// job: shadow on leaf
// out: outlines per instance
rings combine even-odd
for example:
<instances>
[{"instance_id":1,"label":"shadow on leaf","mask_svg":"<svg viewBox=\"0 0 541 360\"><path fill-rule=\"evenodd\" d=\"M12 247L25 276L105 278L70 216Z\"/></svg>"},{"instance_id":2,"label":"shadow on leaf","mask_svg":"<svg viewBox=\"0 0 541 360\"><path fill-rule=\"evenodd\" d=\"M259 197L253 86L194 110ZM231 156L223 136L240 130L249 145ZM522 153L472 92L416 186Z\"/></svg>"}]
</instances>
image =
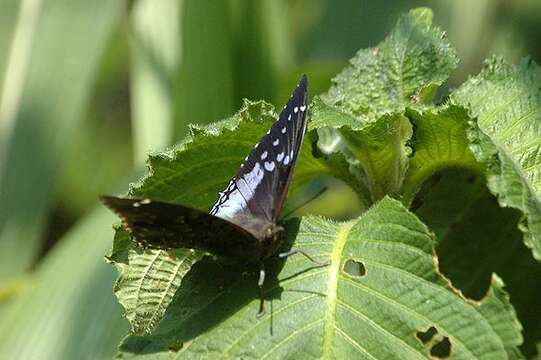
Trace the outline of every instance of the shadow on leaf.
<instances>
[{"instance_id":1,"label":"shadow on leaf","mask_svg":"<svg viewBox=\"0 0 541 360\"><path fill-rule=\"evenodd\" d=\"M161 352L182 351L189 342L225 321L236 313L245 312L244 316L252 321L266 321L255 319L258 309L260 292L257 284L259 272L259 266L257 261L242 263L238 261L234 262L229 259L217 259L207 256L193 266L184 278L171 303L167 309L163 318L152 335L140 336L131 335L125 338L120 347L121 354L148 354ZM264 285L263 294L268 314L264 314L264 318L269 318L269 333L272 334L272 300L280 300L283 290L277 278L285 263L285 259L281 259L276 256L268 259L265 263L267 277ZM287 237L283 250L289 250L297 234L300 221L296 219L289 219L285 225ZM320 266L311 267L297 275Z\"/></svg>"}]
</instances>

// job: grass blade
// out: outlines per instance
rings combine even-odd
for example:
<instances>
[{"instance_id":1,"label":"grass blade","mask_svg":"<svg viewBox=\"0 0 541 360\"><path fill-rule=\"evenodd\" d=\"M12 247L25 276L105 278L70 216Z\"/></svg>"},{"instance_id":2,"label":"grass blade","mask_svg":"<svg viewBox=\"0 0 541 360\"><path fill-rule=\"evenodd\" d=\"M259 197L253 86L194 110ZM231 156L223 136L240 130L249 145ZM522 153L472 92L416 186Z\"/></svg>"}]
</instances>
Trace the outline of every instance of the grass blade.
<instances>
[{"instance_id":1,"label":"grass blade","mask_svg":"<svg viewBox=\"0 0 541 360\"><path fill-rule=\"evenodd\" d=\"M90 2L82 1L49 0L43 2L36 20L31 49L24 54L26 64L24 84L20 78L14 85L21 88L20 101L10 111L14 120L0 119L0 123L11 124L12 131L7 132L8 138L1 139L0 149L4 148L0 176L0 279L14 276L28 269L40 247L40 239L45 223L47 211L51 201L56 174L65 149L88 101L99 58L107 39L123 8L123 2L102 0ZM23 44L12 43L13 50ZM6 81L13 75L6 73ZM30 5L39 3L28 0Z\"/></svg>"},{"instance_id":2,"label":"grass blade","mask_svg":"<svg viewBox=\"0 0 541 360\"><path fill-rule=\"evenodd\" d=\"M172 114L173 109L172 79L177 66L180 44L179 33L181 2L173 0L160 1L144 0L135 3L132 13L132 33L131 50L132 58L131 105L133 117L135 160L138 165L144 164L148 150L158 150L170 143L173 125Z\"/></svg>"}]
</instances>

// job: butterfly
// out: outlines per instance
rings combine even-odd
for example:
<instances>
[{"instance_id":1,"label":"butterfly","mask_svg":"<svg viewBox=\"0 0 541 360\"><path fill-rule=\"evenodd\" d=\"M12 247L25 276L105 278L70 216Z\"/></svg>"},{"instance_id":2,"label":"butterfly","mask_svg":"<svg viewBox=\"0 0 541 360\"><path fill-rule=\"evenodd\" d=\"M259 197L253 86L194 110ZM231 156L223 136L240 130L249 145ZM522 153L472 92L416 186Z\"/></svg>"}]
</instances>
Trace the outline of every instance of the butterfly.
<instances>
[{"instance_id":1,"label":"butterfly","mask_svg":"<svg viewBox=\"0 0 541 360\"><path fill-rule=\"evenodd\" d=\"M208 213L187 206L148 199L124 198L109 196L101 196L101 201L119 216L134 241L144 247L163 249L186 248L201 250L219 256L260 262L261 266L260 276L258 284L262 287L265 275L263 264L263 260L276 254L283 244L283 227L277 224L279 217L284 205L306 129L306 123L308 107L308 85L306 76L303 76L281 113L270 129L254 146L224 190L219 193L219 198Z\"/></svg>"}]
</instances>

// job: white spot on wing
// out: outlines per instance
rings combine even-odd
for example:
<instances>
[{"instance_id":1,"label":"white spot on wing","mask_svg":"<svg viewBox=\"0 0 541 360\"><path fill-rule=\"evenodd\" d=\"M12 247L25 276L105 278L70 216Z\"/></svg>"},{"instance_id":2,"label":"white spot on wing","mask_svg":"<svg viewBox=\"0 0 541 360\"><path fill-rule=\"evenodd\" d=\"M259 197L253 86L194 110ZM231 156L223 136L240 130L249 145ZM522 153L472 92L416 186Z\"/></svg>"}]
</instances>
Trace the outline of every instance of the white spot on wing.
<instances>
[{"instance_id":1,"label":"white spot on wing","mask_svg":"<svg viewBox=\"0 0 541 360\"><path fill-rule=\"evenodd\" d=\"M145 198L147 199L144 199L139 203L144 204L149 204L151 203L151 199Z\"/></svg>"},{"instance_id":2,"label":"white spot on wing","mask_svg":"<svg viewBox=\"0 0 541 360\"><path fill-rule=\"evenodd\" d=\"M300 107L300 110L304 112L306 108L306 106L304 105Z\"/></svg>"},{"instance_id":3,"label":"white spot on wing","mask_svg":"<svg viewBox=\"0 0 541 360\"><path fill-rule=\"evenodd\" d=\"M289 163L289 155L287 155L284 160L283 162L285 166L286 165Z\"/></svg>"},{"instance_id":4,"label":"white spot on wing","mask_svg":"<svg viewBox=\"0 0 541 360\"><path fill-rule=\"evenodd\" d=\"M273 142L272 144L275 146L278 146L279 144L279 139L277 139L274 141Z\"/></svg>"},{"instance_id":5,"label":"white spot on wing","mask_svg":"<svg viewBox=\"0 0 541 360\"><path fill-rule=\"evenodd\" d=\"M291 114L289 114L287 120L290 121L291 119Z\"/></svg>"},{"instance_id":6,"label":"white spot on wing","mask_svg":"<svg viewBox=\"0 0 541 360\"><path fill-rule=\"evenodd\" d=\"M294 113L297 113L298 111L298 107L296 107L298 106L294 107Z\"/></svg>"},{"instance_id":7,"label":"white spot on wing","mask_svg":"<svg viewBox=\"0 0 541 360\"><path fill-rule=\"evenodd\" d=\"M277 159L278 162L281 162L284 157L284 155L285 155L283 151L282 152L278 154L276 159Z\"/></svg>"},{"instance_id":8,"label":"white spot on wing","mask_svg":"<svg viewBox=\"0 0 541 360\"><path fill-rule=\"evenodd\" d=\"M232 219L235 215L241 211L247 206L246 201L252 198L255 190L262 180L264 176L264 171L262 168L260 163L256 162L252 170L245 174L237 180L233 179L230 182L226 190L221 195L219 199L211 211L211 214L226 219Z\"/></svg>"},{"instance_id":9,"label":"white spot on wing","mask_svg":"<svg viewBox=\"0 0 541 360\"><path fill-rule=\"evenodd\" d=\"M281 131L283 135L284 134L285 134L287 130L286 127L283 127Z\"/></svg>"},{"instance_id":10,"label":"white spot on wing","mask_svg":"<svg viewBox=\"0 0 541 360\"><path fill-rule=\"evenodd\" d=\"M265 169L270 172L274 171L275 165L274 161L268 161L270 162L265 162L264 165Z\"/></svg>"},{"instance_id":11,"label":"white spot on wing","mask_svg":"<svg viewBox=\"0 0 541 360\"><path fill-rule=\"evenodd\" d=\"M267 158L268 153L269 152L265 151L261 154L261 160L263 160Z\"/></svg>"}]
</instances>

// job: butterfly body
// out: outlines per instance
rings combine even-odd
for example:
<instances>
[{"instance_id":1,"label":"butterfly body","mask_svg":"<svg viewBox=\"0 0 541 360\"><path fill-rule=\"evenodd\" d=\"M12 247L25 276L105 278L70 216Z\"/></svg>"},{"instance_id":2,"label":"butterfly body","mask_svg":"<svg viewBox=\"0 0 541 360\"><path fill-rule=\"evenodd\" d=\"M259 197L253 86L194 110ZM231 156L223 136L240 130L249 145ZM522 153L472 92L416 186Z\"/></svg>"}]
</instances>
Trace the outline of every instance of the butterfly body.
<instances>
[{"instance_id":1,"label":"butterfly body","mask_svg":"<svg viewBox=\"0 0 541 360\"><path fill-rule=\"evenodd\" d=\"M214 205L208 213L187 206L147 199L121 198L103 195L100 200L121 218L124 226L131 235L134 241L145 247L164 249L179 248L197 249L219 256L259 262L277 253L283 242L283 228L276 223L284 204L306 128L307 98L307 80L304 76L276 121L268 132L255 145Z\"/></svg>"}]
</instances>

